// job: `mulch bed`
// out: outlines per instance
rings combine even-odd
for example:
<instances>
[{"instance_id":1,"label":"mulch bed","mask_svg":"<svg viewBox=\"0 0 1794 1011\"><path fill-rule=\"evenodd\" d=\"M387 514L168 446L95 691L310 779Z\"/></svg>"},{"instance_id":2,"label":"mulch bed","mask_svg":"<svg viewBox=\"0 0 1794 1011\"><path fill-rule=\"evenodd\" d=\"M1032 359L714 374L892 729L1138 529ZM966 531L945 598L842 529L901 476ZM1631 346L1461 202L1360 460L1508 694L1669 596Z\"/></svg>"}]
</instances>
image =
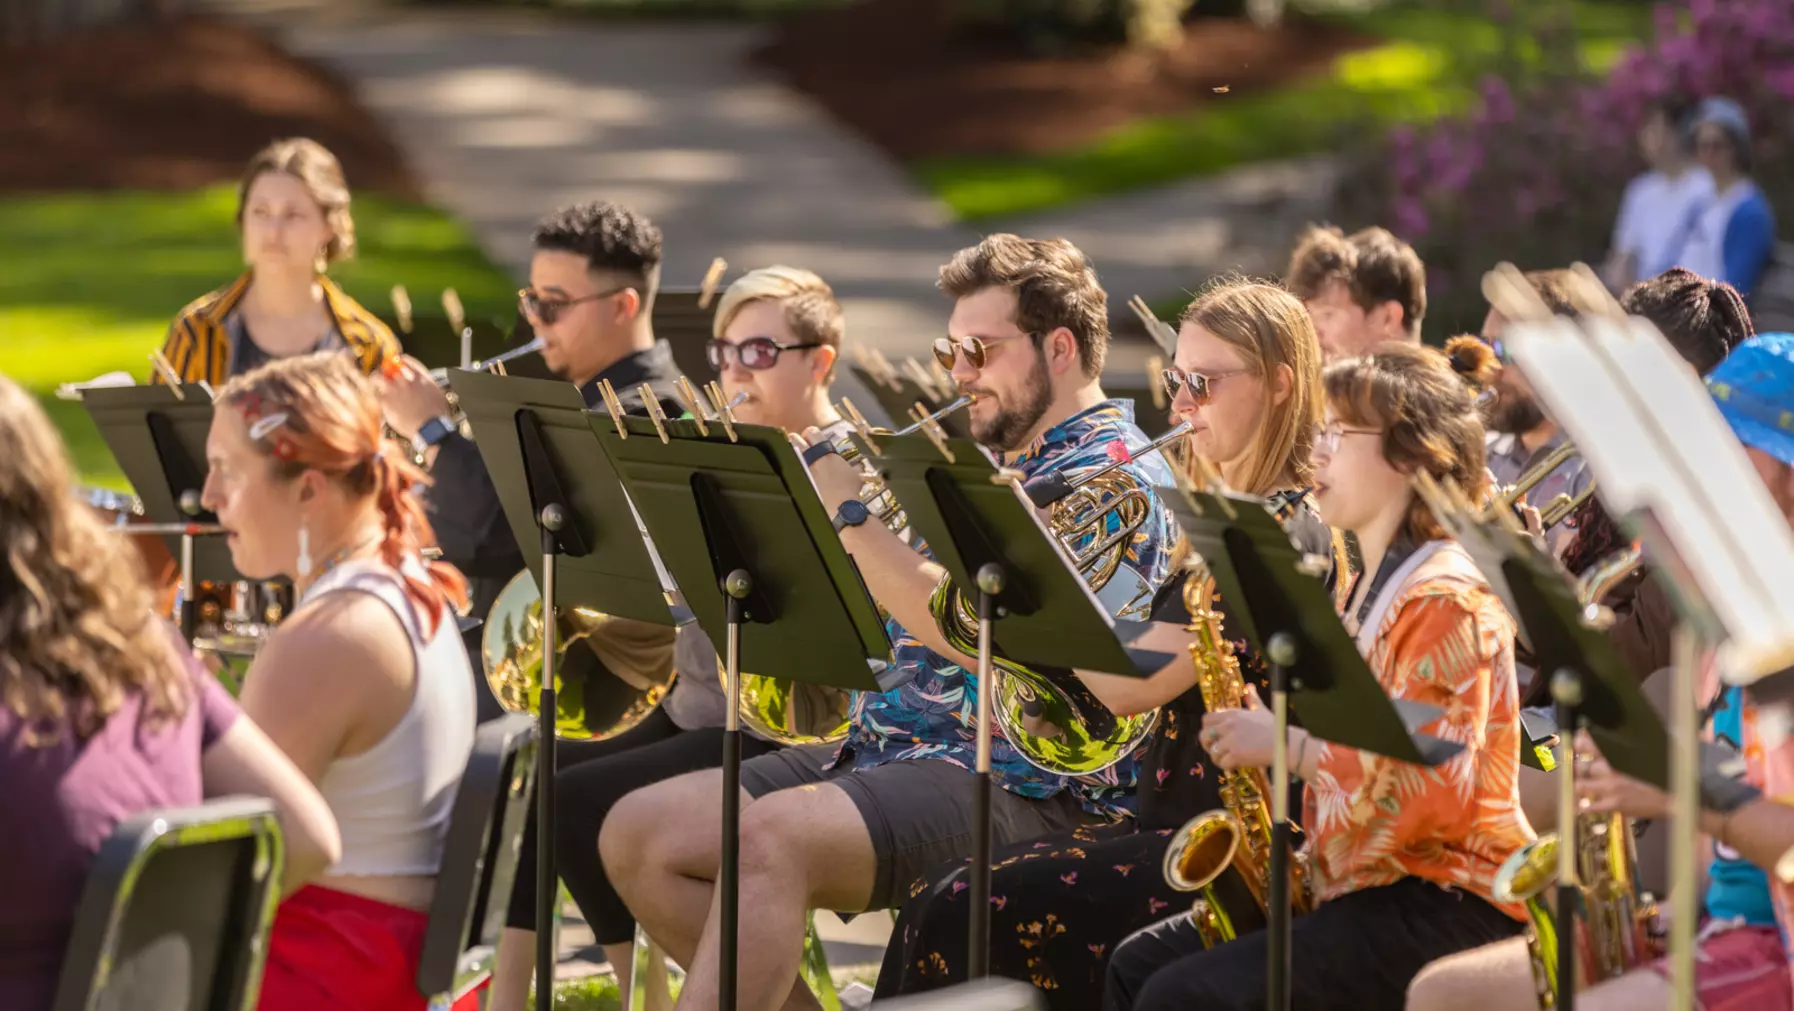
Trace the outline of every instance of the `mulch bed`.
<instances>
[{"instance_id":1,"label":"mulch bed","mask_svg":"<svg viewBox=\"0 0 1794 1011\"><path fill-rule=\"evenodd\" d=\"M252 29L210 18L188 17L158 24L113 27L60 38L50 43L0 51L0 192L140 188L187 188L236 179L250 156L271 139L307 135L329 147L342 161L352 188L416 200L422 190L387 133L342 81L320 67L293 57Z\"/></svg>"},{"instance_id":2,"label":"mulch bed","mask_svg":"<svg viewBox=\"0 0 1794 1011\"><path fill-rule=\"evenodd\" d=\"M946 12L957 0L868 0L843 8L814 11L787 19L755 58L900 160L946 155L1029 155L1076 147L1143 116L1171 114L1252 91L1269 89L1323 70L1335 56L1370 42L1348 31L1291 16L1278 29L1264 30L1241 18L1196 18L1186 24L1182 46L1158 55L1109 46L1065 57L1033 58L1014 43L967 38L951 29Z\"/></svg>"}]
</instances>

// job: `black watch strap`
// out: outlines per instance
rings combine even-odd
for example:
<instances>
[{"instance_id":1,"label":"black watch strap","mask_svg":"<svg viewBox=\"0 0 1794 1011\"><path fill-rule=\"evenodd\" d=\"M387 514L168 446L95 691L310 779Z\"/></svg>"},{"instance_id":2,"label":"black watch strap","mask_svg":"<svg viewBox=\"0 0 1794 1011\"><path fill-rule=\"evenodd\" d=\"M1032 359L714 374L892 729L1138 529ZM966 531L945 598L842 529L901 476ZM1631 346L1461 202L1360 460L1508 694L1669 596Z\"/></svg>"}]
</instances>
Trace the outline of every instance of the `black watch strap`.
<instances>
[{"instance_id":1,"label":"black watch strap","mask_svg":"<svg viewBox=\"0 0 1794 1011\"><path fill-rule=\"evenodd\" d=\"M870 517L870 511L864 503L856 499L850 499L841 503L838 507L833 518L833 526L837 533L849 526L859 526L865 523Z\"/></svg>"},{"instance_id":2,"label":"black watch strap","mask_svg":"<svg viewBox=\"0 0 1794 1011\"><path fill-rule=\"evenodd\" d=\"M802 459L806 467L812 466L821 459L829 455L838 455L839 451L832 440L825 439L805 449L802 454Z\"/></svg>"}]
</instances>

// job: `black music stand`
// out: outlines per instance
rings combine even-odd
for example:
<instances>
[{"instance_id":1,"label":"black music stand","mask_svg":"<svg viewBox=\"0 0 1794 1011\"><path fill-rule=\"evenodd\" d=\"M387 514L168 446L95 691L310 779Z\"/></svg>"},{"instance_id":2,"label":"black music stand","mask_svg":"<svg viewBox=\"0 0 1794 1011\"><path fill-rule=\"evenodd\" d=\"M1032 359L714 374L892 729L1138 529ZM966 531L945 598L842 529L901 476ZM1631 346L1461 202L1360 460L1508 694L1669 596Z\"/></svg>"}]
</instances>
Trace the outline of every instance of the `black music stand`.
<instances>
[{"instance_id":1,"label":"black music stand","mask_svg":"<svg viewBox=\"0 0 1794 1011\"><path fill-rule=\"evenodd\" d=\"M1272 711L1276 722L1270 792L1273 811L1273 840L1267 916L1267 1007L1275 1011L1289 1008L1291 897L1289 893L1289 866L1292 830L1288 808L1288 758L1286 746L1290 695L1300 691L1299 724L1318 739L1425 766L1436 766L1464 750L1462 745L1416 732L1443 714L1440 708L1388 697L1336 614L1331 594L1281 526L1259 500L1209 490L1160 487L1157 493L1172 509L1196 553L1207 563L1218 590L1269 667Z\"/></svg>"},{"instance_id":2,"label":"black music stand","mask_svg":"<svg viewBox=\"0 0 1794 1011\"><path fill-rule=\"evenodd\" d=\"M182 587L179 622L183 636L190 644L195 636L198 612L195 590L200 581L228 582L246 578L237 572L224 539L204 535L220 533L216 516L200 505L207 472L205 446L214 413L212 392L206 384L184 383L176 385L93 386L80 388L81 399L153 524L132 532L162 534L180 562Z\"/></svg>"},{"instance_id":3,"label":"black music stand","mask_svg":"<svg viewBox=\"0 0 1794 1011\"><path fill-rule=\"evenodd\" d=\"M590 413L590 425L693 615L712 641L723 643L727 700L724 742L723 834L718 881L720 892L719 1005L733 1010L737 992L741 670L748 664L755 673L840 689L881 692L893 687L897 675L883 622L788 436L779 430L706 419L647 418Z\"/></svg>"},{"instance_id":4,"label":"black music stand","mask_svg":"<svg viewBox=\"0 0 1794 1011\"><path fill-rule=\"evenodd\" d=\"M1584 620L1587 613L1562 571L1523 534L1454 516L1447 521L1462 544L1477 546L1469 553L1490 583L1505 590L1502 600L1528 634L1538 670L1550 678L1559 749L1558 826L1560 873L1575 857L1576 818L1574 740L1577 729L1586 729L1615 770L1667 790L1669 777L1667 729L1608 637ZM1559 887L1554 920L1558 943L1556 979L1574 981L1577 945L1573 943L1577 903L1576 889ZM1562 1009L1574 1009L1574 986L1559 986L1558 1002Z\"/></svg>"},{"instance_id":5,"label":"black music stand","mask_svg":"<svg viewBox=\"0 0 1794 1011\"><path fill-rule=\"evenodd\" d=\"M552 1002L555 959L553 917L558 890L553 845L555 743L559 720L556 679L556 615L560 598L616 616L672 627L675 621L658 576L609 461L593 435L580 391L566 382L453 370L449 378L519 544L540 543L540 554L523 553L542 596L544 639L538 718L540 740L537 777L537 989L539 1006Z\"/></svg>"},{"instance_id":6,"label":"black music stand","mask_svg":"<svg viewBox=\"0 0 1794 1011\"><path fill-rule=\"evenodd\" d=\"M1135 677L1147 677L1173 659L1172 655L1131 646L1151 625L1145 621L1113 618L1075 570L1063 549L1044 526L1016 480L1000 473L988 452L968 439L946 438L925 428L923 434L858 441L907 513L912 530L919 534L962 592L971 594L979 623L977 740L968 979L988 975L991 838L991 668L993 647L1015 661L1066 672L1057 682L1077 710L1075 714L1048 712L1049 718L1077 718L1099 731L1112 716L1067 669L1075 668Z\"/></svg>"}]
</instances>

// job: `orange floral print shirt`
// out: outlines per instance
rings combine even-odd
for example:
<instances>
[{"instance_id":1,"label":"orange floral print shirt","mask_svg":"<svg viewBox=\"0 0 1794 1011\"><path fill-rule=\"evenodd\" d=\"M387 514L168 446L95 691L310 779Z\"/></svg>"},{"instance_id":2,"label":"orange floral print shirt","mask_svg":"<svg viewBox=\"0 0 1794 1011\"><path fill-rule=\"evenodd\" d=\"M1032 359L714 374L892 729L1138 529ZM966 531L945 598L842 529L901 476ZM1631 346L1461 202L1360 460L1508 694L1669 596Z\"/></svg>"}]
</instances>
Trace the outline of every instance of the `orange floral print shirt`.
<instances>
[{"instance_id":1,"label":"orange floral print shirt","mask_svg":"<svg viewBox=\"0 0 1794 1011\"><path fill-rule=\"evenodd\" d=\"M1462 549L1450 543L1426 560L1404 581L1382 619L1366 660L1390 696L1441 707L1445 714L1419 731L1466 745L1463 751L1434 769L1321 742L1317 772L1307 783L1303 824L1310 838L1309 857L1316 898L1321 901L1414 876L1491 900L1494 875L1509 855L1536 837L1518 801L1518 773L1521 738L1513 648L1515 624ZM1517 920L1526 917L1521 904L1495 904Z\"/></svg>"}]
</instances>

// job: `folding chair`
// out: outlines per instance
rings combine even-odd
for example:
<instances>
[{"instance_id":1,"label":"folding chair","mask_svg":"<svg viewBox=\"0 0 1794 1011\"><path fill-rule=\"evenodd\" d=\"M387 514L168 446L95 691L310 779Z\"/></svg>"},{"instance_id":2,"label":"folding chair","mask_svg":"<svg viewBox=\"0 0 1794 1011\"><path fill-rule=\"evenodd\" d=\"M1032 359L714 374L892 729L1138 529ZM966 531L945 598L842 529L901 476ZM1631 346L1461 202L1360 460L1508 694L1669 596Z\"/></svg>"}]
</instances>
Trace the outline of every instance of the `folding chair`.
<instances>
[{"instance_id":1,"label":"folding chair","mask_svg":"<svg viewBox=\"0 0 1794 1011\"><path fill-rule=\"evenodd\" d=\"M535 715L516 712L481 724L453 807L416 981L419 992L431 1000L431 1008L447 1008L486 981L510 897L535 769L537 741Z\"/></svg>"},{"instance_id":2,"label":"folding chair","mask_svg":"<svg viewBox=\"0 0 1794 1011\"><path fill-rule=\"evenodd\" d=\"M229 796L195 806L142 812L120 823L98 851L90 868L63 963L52 1011L245 1011L257 1002L283 865L283 844L271 800Z\"/></svg>"}]
</instances>

